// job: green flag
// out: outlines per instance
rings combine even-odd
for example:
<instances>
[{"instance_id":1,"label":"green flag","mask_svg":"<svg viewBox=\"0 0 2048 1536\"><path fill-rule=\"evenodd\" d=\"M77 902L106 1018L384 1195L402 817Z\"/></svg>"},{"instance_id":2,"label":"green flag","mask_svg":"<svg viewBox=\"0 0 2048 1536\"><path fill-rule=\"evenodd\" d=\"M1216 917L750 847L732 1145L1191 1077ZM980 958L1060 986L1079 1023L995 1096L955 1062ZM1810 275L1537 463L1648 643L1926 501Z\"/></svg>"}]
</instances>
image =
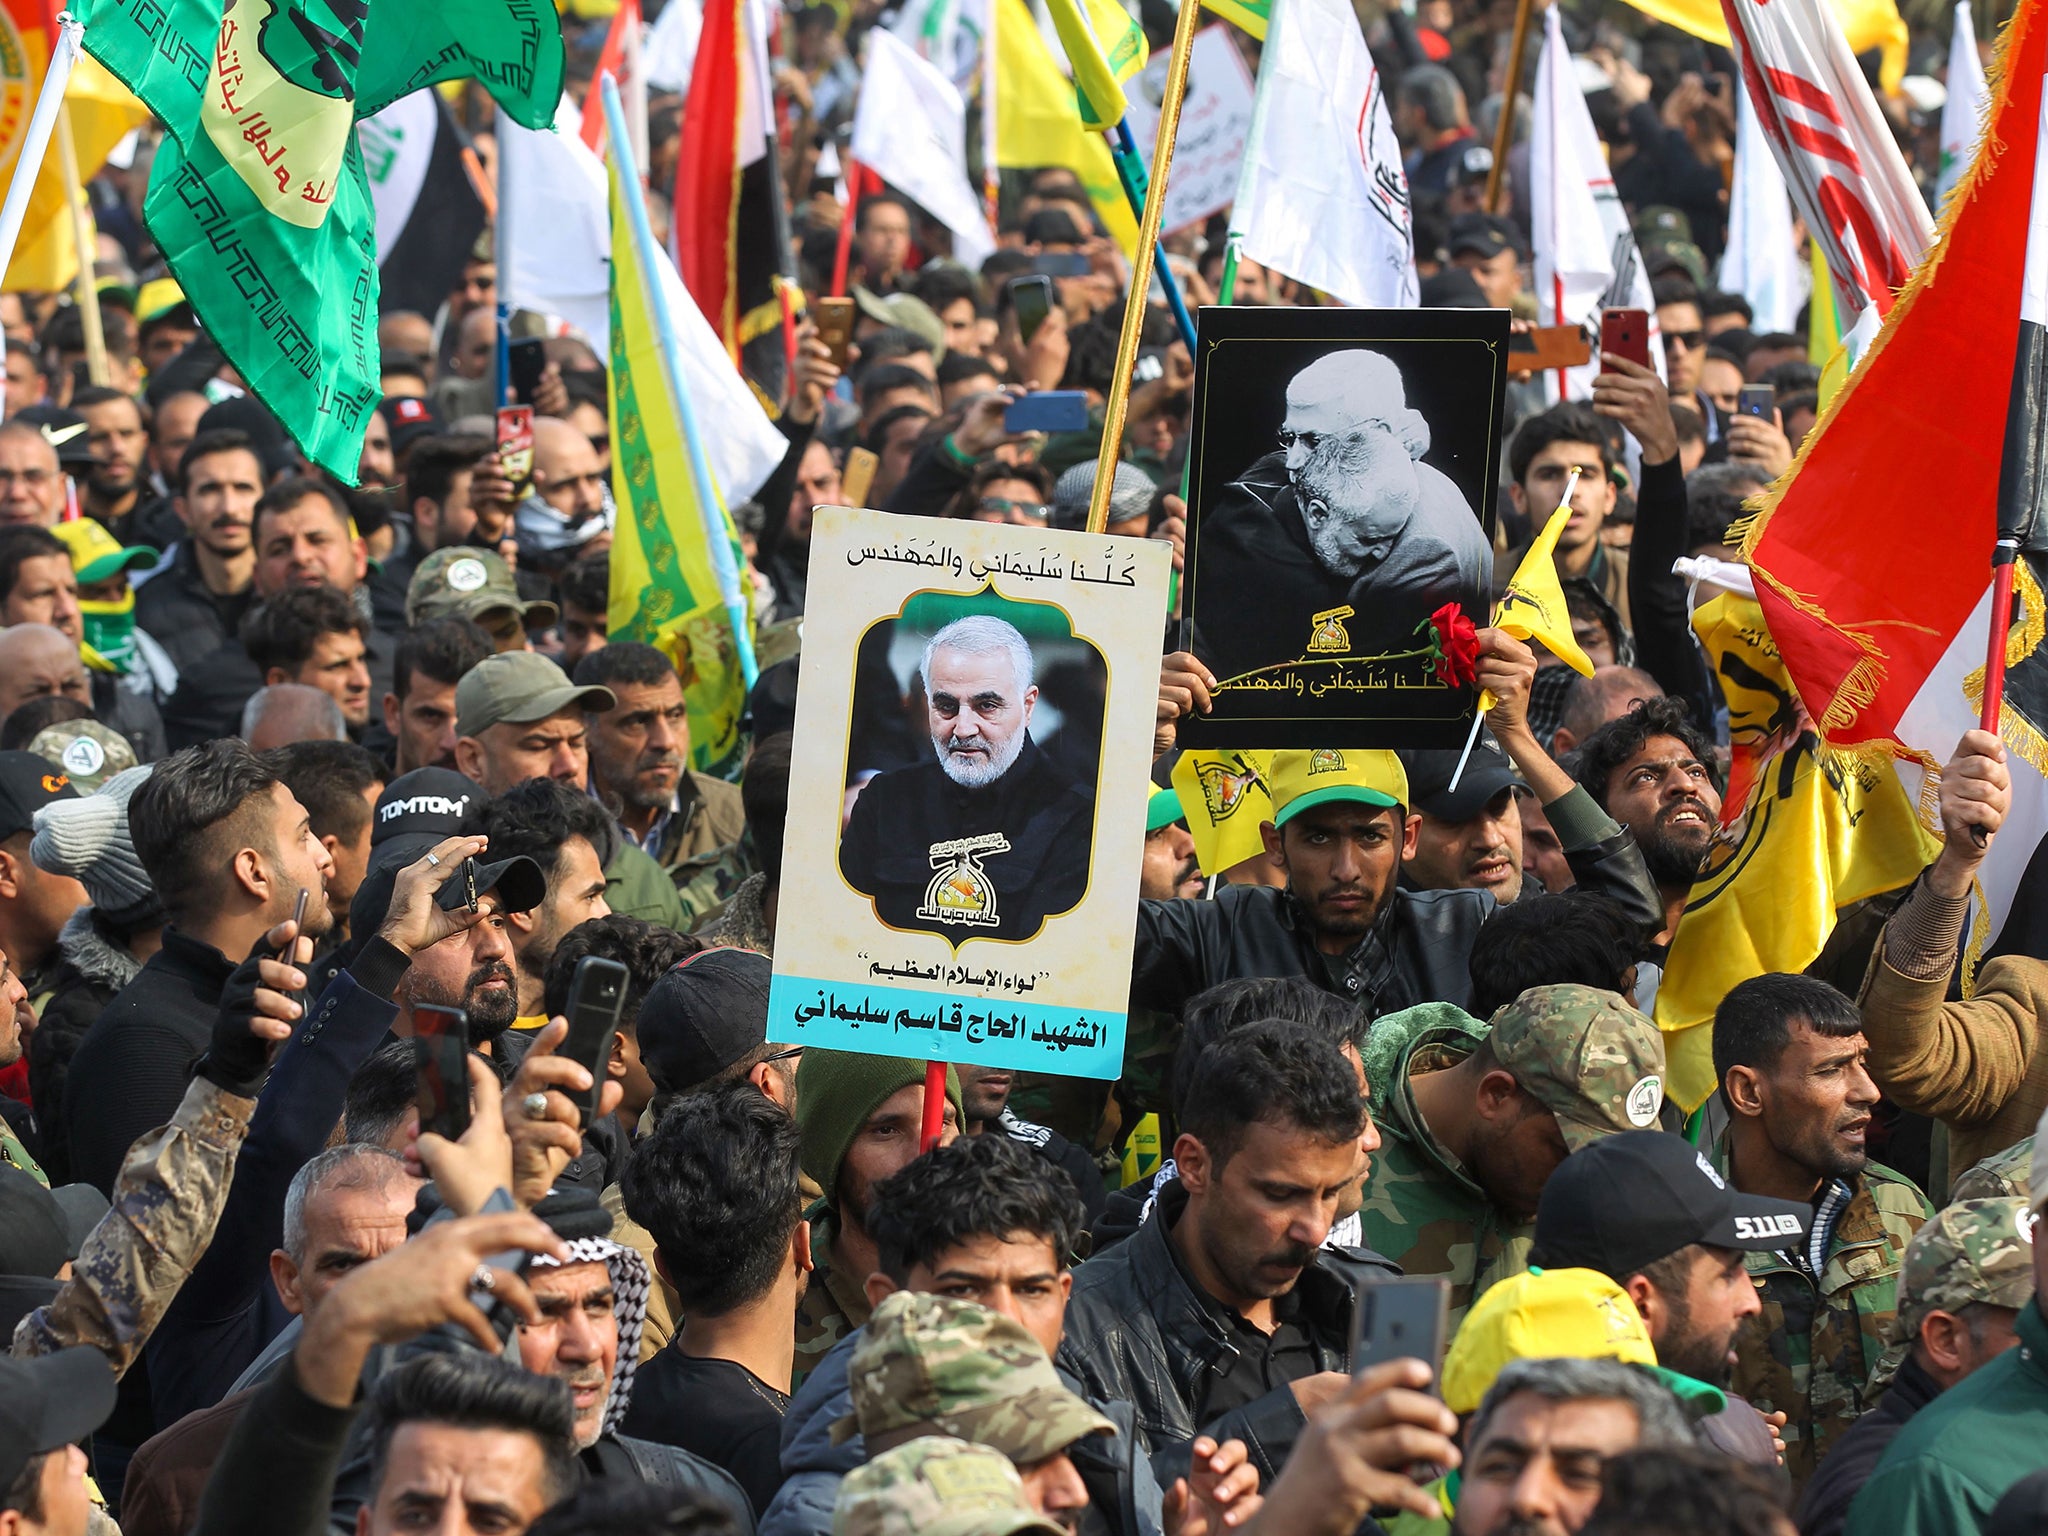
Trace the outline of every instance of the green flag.
<instances>
[{"instance_id":1,"label":"green flag","mask_svg":"<svg viewBox=\"0 0 2048 1536\"><path fill-rule=\"evenodd\" d=\"M144 206L145 222L200 320L231 364L320 467L354 485L367 417L379 401L377 230L354 124L418 89L449 79L477 77L515 120L534 129L550 126L562 88L563 46L555 8L544 0L86 0L72 7L84 23L86 48L166 123L169 132L156 157Z\"/></svg>"}]
</instances>

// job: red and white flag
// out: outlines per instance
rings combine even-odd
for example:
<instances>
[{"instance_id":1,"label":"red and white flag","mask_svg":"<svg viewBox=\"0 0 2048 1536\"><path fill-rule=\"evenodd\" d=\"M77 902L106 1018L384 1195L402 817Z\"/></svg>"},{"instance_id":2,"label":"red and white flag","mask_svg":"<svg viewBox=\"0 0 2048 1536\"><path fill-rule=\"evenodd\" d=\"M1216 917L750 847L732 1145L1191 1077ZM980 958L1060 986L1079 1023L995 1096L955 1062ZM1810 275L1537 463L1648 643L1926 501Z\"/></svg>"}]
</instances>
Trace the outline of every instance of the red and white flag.
<instances>
[{"instance_id":1,"label":"red and white flag","mask_svg":"<svg viewBox=\"0 0 2048 1536\"><path fill-rule=\"evenodd\" d=\"M1934 224L1872 92L1836 20L1822 0L1720 0L1747 90L1798 210L1826 253L1843 331L1849 331L1871 309L1881 319L1934 239Z\"/></svg>"}]
</instances>

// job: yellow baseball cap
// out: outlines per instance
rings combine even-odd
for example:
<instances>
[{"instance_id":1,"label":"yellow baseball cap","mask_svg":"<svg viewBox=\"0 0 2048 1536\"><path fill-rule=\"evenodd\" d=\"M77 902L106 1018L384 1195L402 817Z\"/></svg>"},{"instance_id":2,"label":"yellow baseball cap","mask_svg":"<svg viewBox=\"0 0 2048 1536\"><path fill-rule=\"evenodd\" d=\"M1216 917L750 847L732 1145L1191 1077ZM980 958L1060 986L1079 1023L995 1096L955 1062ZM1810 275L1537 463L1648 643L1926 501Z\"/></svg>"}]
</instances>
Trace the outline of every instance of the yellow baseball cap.
<instances>
[{"instance_id":1,"label":"yellow baseball cap","mask_svg":"<svg viewBox=\"0 0 2048 1536\"><path fill-rule=\"evenodd\" d=\"M1390 750L1319 749L1279 751L1273 754L1270 781L1274 826L1282 826L1298 812L1326 803L1347 801L1394 809L1406 807L1409 792L1406 773L1397 755Z\"/></svg>"},{"instance_id":2,"label":"yellow baseball cap","mask_svg":"<svg viewBox=\"0 0 2048 1536\"><path fill-rule=\"evenodd\" d=\"M1657 1355L1632 1299L1608 1277L1594 1269L1532 1269L1502 1281L1485 1291L1468 1311L1447 1353L1442 1374L1442 1397L1447 1406L1460 1415L1474 1411L1503 1369L1514 1360L1541 1358L1610 1359L1656 1369ZM1719 1412L1726 1397L1713 1387L1658 1369L1658 1377L1695 1411Z\"/></svg>"},{"instance_id":3,"label":"yellow baseball cap","mask_svg":"<svg viewBox=\"0 0 2048 1536\"><path fill-rule=\"evenodd\" d=\"M154 567L160 558L155 550L139 546L124 548L97 519L86 516L67 522L60 522L50 530L67 546L77 581L87 584L103 581L120 571Z\"/></svg>"}]
</instances>

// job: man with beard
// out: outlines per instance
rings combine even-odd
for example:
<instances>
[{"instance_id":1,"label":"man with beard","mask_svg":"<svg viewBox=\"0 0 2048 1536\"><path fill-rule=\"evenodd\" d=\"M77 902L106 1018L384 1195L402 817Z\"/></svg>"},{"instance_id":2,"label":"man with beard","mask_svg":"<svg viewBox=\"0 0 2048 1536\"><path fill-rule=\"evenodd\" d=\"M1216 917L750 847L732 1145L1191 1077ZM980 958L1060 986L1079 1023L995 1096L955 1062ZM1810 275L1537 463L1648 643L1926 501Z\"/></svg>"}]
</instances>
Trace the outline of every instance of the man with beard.
<instances>
[{"instance_id":1,"label":"man with beard","mask_svg":"<svg viewBox=\"0 0 2048 1536\"><path fill-rule=\"evenodd\" d=\"M1460 751L1408 751L1401 754L1409 785L1414 848L1403 853L1402 879L1415 889L1474 889L1490 891L1502 906L1519 899L1524 887L1523 828L1519 801L1529 788L1489 730L1483 729L1460 775ZM1459 776L1456 789L1450 788L1454 774Z\"/></svg>"},{"instance_id":2,"label":"man with beard","mask_svg":"<svg viewBox=\"0 0 2048 1536\"><path fill-rule=\"evenodd\" d=\"M456 718L455 695L460 678L494 651L490 636L466 618L454 617L430 621L408 629L398 646L394 659L392 689L382 699L383 725L395 744L395 771L401 775L426 766L455 771Z\"/></svg>"},{"instance_id":3,"label":"man with beard","mask_svg":"<svg viewBox=\"0 0 2048 1536\"><path fill-rule=\"evenodd\" d=\"M1446 603L1460 603L1469 614L1482 611L1492 571L1492 553L1484 529L1455 482L1422 460L1432 442L1429 422L1406 404L1401 371L1388 357L1366 349L1344 349L1313 362L1289 381L1279 450L1264 455L1223 493L1201 522L1203 564L1244 577L1202 584L1195 648L1224 680L1301 656L1316 626L1315 615L1349 606L1344 622L1353 655L1368 656L1411 649L1417 620Z\"/></svg>"},{"instance_id":4,"label":"man with beard","mask_svg":"<svg viewBox=\"0 0 2048 1536\"><path fill-rule=\"evenodd\" d=\"M71 405L89 424L87 439L94 461L81 486L84 512L104 525L121 544L167 548L181 531L168 500L148 495L143 466L150 441L139 406L131 396L98 386L77 391Z\"/></svg>"},{"instance_id":5,"label":"man with beard","mask_svg":"<svg viewBox=\"0 0 2048 1536\"><path fill-rule=\"evenodd\" d=\"M1904 1351L1891 1342L1905 1249L1933 1209L1909 1179L1871 1160L1866 1145L1878 1092L1863 1065L1868 1052L1861 1019L1851 1001L1823 981L1775 972L1742 982L1724 997L1713 1019L1712 1058L1730 1121L1713 1155L1716 1167L1740 1192L1807 1204L1814 1212L1810 1237L1776 1252L1750 1255L1747 1268L1764 1302L1762 1317L1738 1337L1734 1389L1765 1412L1785 1411L1786 1466L1800 1488L1846 1429L1876 1401L1868 1384L1881 1364L1886 1379Z\"/></svg>"},{"instance_id":6,"label":"man with beard","mask_svg":"<svg viewBox=\"0 0 2048 1536\"><path fill-rule=\"evenodd\" d=\"M1028 728L1038 696L1030 648L1017 628L991 615L971 615L946 624L927 642L919 668L935 762L880 773L861 792L842 837L839 869L851 886L873 899L878 917L892 927L941 934L956 944L968 937L1023 940L1038 932L1046 918L1071 910L1086 889L1093 805L1092 791L1068 780L1030 738Z\"/></svg>"},{"instance_id":7,"label":"man with beard","mask_svg":"<svg viewBox=\"0 0 2048 1536\"><path fill-rule=\"evenodd\" d=\"M1721 809L1721 798L1711 770L1712 746L1691 721L1685 704L1672 698L1646 698L1584 739L1576 756L1576 775L1598 806L1633 834L1664 904L1663 942L1668 942L1713 840Z\"/></svg>"},{"instance_id":8,"label":"man with beard","mask_svg":"<svg viewBox=\"0 0 2048 1536\"><path fill-rule=\"evenodd\" d=\"M266 484L263 464L252 438L237 429L217 429L193 436L177 466L173 509L185 530L172 561L136 592L136 623L158 641L180 672L201 664L233 639L252 599L256 560L252 534L255 508Z\"/></svg>"},{"instance_id":9,"label":"man with beard","mask_svg":"<svg viewBox=\"0 0 2048 1536\"><path fill-rule=\"evenodd\" d=\"M1139 895L1141 899L1160 900L1200 898L1205 882L1177 791L1150 786Z\"/></svg>"},{"instance_id":10,"label":"man with beard","mask_svg":"<svg viewBox=\"0 0 2048 1536\"><path fill-rule=\"evenodd\" d=\"M746 826L740 786L690 769L691 742L682 682L671 659L651 645L624 641L587 652L574 675L579 686L609 689L612 707L587 710L591 795L613 814L621 831L661 865L678 890L691 929L719 912L756 865L739 843Z\"/></svg>"},{"instance_id":11,"label":"man with beard","mask_svg":"<svg viewBox=\"0 0 2048 1536\"><path fill-rule=\"evenodd\" d=\"M587 920L608 916L604 854L613 832L601 808L586 795L557 780L535 777L470 811L465 829L486 836L499 856L526 855L541 868L546 880L545 896L529 910L510 914L509 933L518 971L519 1028L534 1028L546 1022L542 1013L547 965L563 935Z\"/></svg>"}]
</instances>

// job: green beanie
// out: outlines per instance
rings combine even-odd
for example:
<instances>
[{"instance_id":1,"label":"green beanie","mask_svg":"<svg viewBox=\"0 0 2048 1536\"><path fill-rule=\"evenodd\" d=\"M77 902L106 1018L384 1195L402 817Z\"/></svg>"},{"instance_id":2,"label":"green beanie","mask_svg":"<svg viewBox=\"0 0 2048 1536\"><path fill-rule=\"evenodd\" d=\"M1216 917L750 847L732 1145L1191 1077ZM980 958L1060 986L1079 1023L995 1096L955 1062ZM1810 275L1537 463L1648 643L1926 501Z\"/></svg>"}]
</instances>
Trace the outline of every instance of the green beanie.
<instances>
[{"instance_id":1,"label":"green beanie","mask_svg":"<svg viewBox=\"0 0 2048 1536\"><path fill-rule=\"evenodd\" d=\"M836 1208L836 1181L847 1150L863 1124L885 1100L906 1086L924 1083L926 1067L925 1061L811 1048L805 1050L798 1067L796 1098L801 1170L820 1186L825 1207ZM947 1068L947 1095L964 1121L961 1091L956 1072Z\"/></svg>"}]
</instances>

